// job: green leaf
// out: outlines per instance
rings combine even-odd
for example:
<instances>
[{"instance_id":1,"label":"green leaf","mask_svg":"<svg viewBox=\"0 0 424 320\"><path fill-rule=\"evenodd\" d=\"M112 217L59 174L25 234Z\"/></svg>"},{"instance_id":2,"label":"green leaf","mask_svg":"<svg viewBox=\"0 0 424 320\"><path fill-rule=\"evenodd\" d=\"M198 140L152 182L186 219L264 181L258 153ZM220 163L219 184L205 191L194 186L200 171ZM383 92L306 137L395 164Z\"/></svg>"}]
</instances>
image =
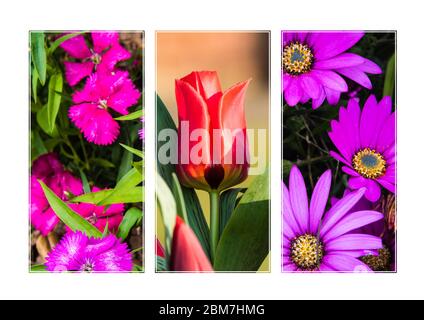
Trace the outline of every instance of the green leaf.
<instances>
[{"instance_id":1,"label":"green leaf","mask_svg":"<svg viewBox=\"0 0 424 320\"><path fill-rule=\"evenodd\" d=\"M137 208L133 207L126 212L122 221L119 226L117 234L117 237L122 238L120 239L125 240L128 236L132 228L135 226L142 220L143 216L143 211Z\"/></svg>"},{"instance_id":2,"label":"green leaf","mask_svg":"<svg viewBox=\"0 0 424 320\"><path fill-rule=\"evenodd\" d=\"M173 193L175 197L177 209L177 214L183 219L186 224L190 226L190 225L185 204L183 192L177 176L175 173L172 173L173 183Z\"/></svg>"},{"instance_id":3,"label":"green leaf","mask_svg":"<svg viewBox=\"0 0 424 320\"><path fill-rule=\"evenodd\" d=\"M160 256L156 256L156 271L159 272L164 272L168 271L167 263L166 259Z\"/></svg>"},{"instance_id":4,"label":"green leaf","mask_svg":"<svg viewBox=\"0 0 424 320\"><path fill-rule=\"evenodd\" d=\"M194 189L181 186L187 213L188 223L196 235L206 254L210 257L211 252L210 247L210 235L209 228L201 207L200 202ZM174 122L166 107L158 95L157 97L156 106L156 137L158 137L162 129L170 129L177 130ZM164 180L171 190L173 187L173 181L172 174L175 173L175 165L171 164L161 164L157 156L157 170L159 174ZM157 141L157 151L167 142L161 141Z\"/></svg>"},{"instance_id":5,"label":"green leaf","mask_svg":"<svg viewBox=\"0 0 424 320\"><path fill-rule=\"evenodd\" d=\"M83 185L83 190L85 194L91 192L91 189L87 178L83 170L81 168L80 170L80 174Z\"/></svg>"},{"instance_id":6,"label":"green leaf","mask_svg":"<svg viewBox=\"0 0 424 320\"><path fill-rule=\"evenodd\" d=\"M48 93L47 112L47 116L48 122L49 132L53 132L55 127L56 118L58 113L61 101L61 94L63 86L63 79L61 73L57 73L50 77L49 84Z\"/></svg>"},{"instance_id":7,"label":"green leaf","mask_svg":"<svg viewBox=\"0 0 424 320\"><path fill-rule=\"evenodd\" d=\"M71 33L63 36L54 41L51 45L48 50L48 53L51 54L64 42L79 35L85 33L83 32L78 32L74 33Z\"/></svg>"},{"instance_id":8,"label":"green leaf","mask_svg":"<svg viewBox=\"0 0 424 320\"><path fill-rule=\"evenodd\" d=\"M221 235L225 228L236 206L239 193L246 189L240 188L233 188L225 191L220 195L220 203L219 207L220 211L220 221L219 234Z\"/></svg>"},{"instance_id":9,"label":"green leaf","mask_svg":"<svg viewBox=\"0 0 424 320\"><path fill-rule=\"evenodd\" d=\"M144 272L144 268L145 267L141 266L135 264L134 263L132 272Z\"/></svg>"},{"instance_id":10,"label":"green leaf","mask_svg":"<svg viewBox=\"0 0 424 320\"><path fill-rule=\"evenodd\" d=\"M92 163L97 164L105 168L115 168L115 165L111 162L105 159L99 158L93 158L95 159L91 160Z\"/></svg>"},{"instance_id":11,"label":"green leaf","mask_svg":"<svg viewBox=\"0 0 424 320\"><path fill-rule=\"evenodd\" d=\"M58 137L58 133L56 125L51 133L50 128L48 122L48 116L47 105L45 105L38 111L36 116L37 122L41 129L47 134L53 137Z\"/></svg>"},{"instance_id":12,"label":"green leaf","mask_svg":"<svg viewBox=\"0 0 424 320\"><path fill-rule=\"evenodd\" d=\"M138 110L136 111L131 113L127 115L121 116L113 119L120 121L126 121L130 120L139 119L144 115L144 110Z\"/></svg>"},{"instance_id":13,"label":"green leaf","mask_svg":"<svg viewBox=\"0 0 424 320\"><path fill-rule=\"evenodd\" d=\"M46 272L47 270L46 271L46 266L41 264L37 264L39 265L31 265L30 268L30 272Z\"/></svg>"},{"instance_id":14,"label":"green leaf","mask_svg":"<svg viewBox=\"0 0 424 320\"><path fill-rule=\"evenodd\" d=\"M117 177L117 181L118 180L122 179L125 175L126 174L132 169L133 155L131 152L124 150L122 154L122 158L121 159Z\"/></svg>"},{"instance_id":15,"label":"green leaf","mask_svg":"<svg viewBox=\"0 0 424 320\"><path fill-rule=\"evenodd\" d=\"M43 142L37 129L36 131L32 131L31 140L31 144L32 150L31 154L33 160L34 159L43 154L48 152L48 151Z\"/></svg>"},{"instance_id":16,"label":"green leaf","mask_svg":"<svg viewBox=\"0 0 424 320\"><path fill-rule=\"evenodd\" d=\"M269 192L268 171L256 178L241 199L225 228L218 245L214 265L214 270L221 271L257 271L269 252Z\"/></svg>"},{"instance_id":17,"label":"green leaf","mask_svg":"<svg viewBox=\"0 0 424 320\"><path fill-rule=\"evenodd\" d=\"M115 193L115 189L104 190L96 192L93 192L78 196L71 199L70 198L70 202L75 203L83 202L84 203L90 203L104 206L119 203L139 203L143 201L144 195L144 186L134 187L127 189L123 194Z\"/></svg>"},{"instance_id":18,"label":"green leaf","mask_svg":"<svg viewBox=\"0 0 424 320\"><path fill-rule=\"evenodd\" d=\"M156 197L158 204L160 212L162 216L165 228L165 249L167 256L170 256L172 244L172 240L174 228L176 223L176 211L177 209L174 197L170 189L162 177L157 173L156 182Z\"/></svg>"},{"instance_id":19,"label":"green leaf","mask_svg":"<svg viewBox=\"0 0 424 320\"><path fill-rule=\"evenodd\" d=\"M31 70L32 74L31 75L32 96L33 99L36 104L38 100L37 90L38 86L38 82L39 78L37 71L35 67L34 66Z\"/></svg>"},{"instance_id":20,"label":"green leaf","mask_svg":"<svg viewBox=\"0 0 424 320\"><path fill-rule=\"evenodd\" d=\"M120 143L120 145L128 151L140 157L140 158L144 158L144 152L140 150L133 148L124 144Z\"/></svg>"},{"instance_id":21,"label":"green leaf","mask_svg":"<svg viewBox=\"0 0 424 320\"><path fill-rule=\"evenodd\" d=\"M98 229L74 211L64 202L47 186L41 181L39 182L43 189L45 195L51 207L56 214L64 224L74 231L79 231L84 232L87 236L92 237L101 238L102 234Z\"/></svg>"},{"instance_id":22,"label":"green leaf","mask_svg":"<svg viewBox=\"0 0 424 320\"><path fill-rule=\"evenodd\" d=\"M113 191L108 197L99 202L99 205L106 205L106 204L111 201L107 199L110 197L115 198L118 198L125 195L129 190L134 188L134 187L142 182L143 178L139 171L135 168L132 168L125 176L120 179L114 189L112 189ZM142 202L144 198L140 198L139 197L138 202Z\"/></svg>"},{"instance_id":23,"label":"green leaf","mask_svg":"<svg viewBox=\"0 0 424 320\"><path fill-rule=\"evenodd\" d=\"M44 85L46 80L46 71L47 69L45 43L45 36L43 32L31 32L31 53L32 61L37 71L39 79L41 84Z\"/></svg>"},{"instance_id":24,"label":"green leaf","mask_svg":"<svg viewBox=\"0 0 424 320\"><path fill-rule=\"evenodd\" d=\"M396 54L394 53L388 62L384 81L383 96L391 96L393 97L395 83L396 71Z\"/></svg>"}]
</instances>

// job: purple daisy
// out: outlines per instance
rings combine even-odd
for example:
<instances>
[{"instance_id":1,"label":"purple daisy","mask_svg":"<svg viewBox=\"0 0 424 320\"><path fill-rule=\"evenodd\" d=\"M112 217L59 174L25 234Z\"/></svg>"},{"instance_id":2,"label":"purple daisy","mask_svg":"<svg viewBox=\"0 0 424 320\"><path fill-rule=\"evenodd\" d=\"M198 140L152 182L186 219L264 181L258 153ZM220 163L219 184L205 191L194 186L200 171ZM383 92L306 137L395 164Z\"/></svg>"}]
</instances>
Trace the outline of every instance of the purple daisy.
<instances>
[{"instance_id":1,"label":"purple daisy","mask_svg":"<svg viewBox=\"0 0 424 320\"><path fill-rule=\"evenodd\" d=\"M293 166L290 173L289 182L289 189L283 184L283 270L288 272L299 271L372 271L369 267L357 258L370 251L382 248L382 240L376 236L360 233L351 233L351 231L382 219L383 215L377 211L367 210L351 212L352 207L364 196L365 188L352 192L341 199L325 213L331 184L331 171L327 170L319 179L313 191L312 196L309 203L306 187L300 171L297 167Z\"/></svg>"},{"instance_id":2,"label":"purple daisy","mask_svg":"<svg viewBox=\"0 0 424 320\"><path fill-rule=\"evenodd\" d=\"M115 236L111 234L102 239L90 238L83 233L78 231L76 232L68 232L50 253L46 258L46 267L48 271L53 272L75 271L78 272L130 272L132 269L132 258L126 243L121 243L119 239Z\"/></svg>"},{"instance_id":3,"label":"purple daisy","mask_svg":"<svg viewBox=\"0 0 424 320\"><path fill-rule=\"evenodd\" d=\"M283 54L282 61L283 93L285 101L291 107L299 103L305 103L312 98L312 108L317 109L326 99L331 106L338 103L341 93L348 91L348 86L342 75L368 89L373 88L367 74L378 74L382 72L379 66L373 62L356 54L345 52L352 47L364 36L364 32L283 32Z\"/></svg>"},{"instance_id":4,"label":"purple daisy","mask_svg":"<svg viewBox=\"0 0 424 320\"><path fill-rule=\"evenodd\" d=\"M385 97L378 103L375 96L371 95L366 101L362 111L358 102L355 98L349 100L347 108L341 107L339 113L339 121L333 120L331 123L331 132L329 132L329 137L337 148L339 153L331 151L330 155L337 160L344 164L342 170L346 173L351 176L348 182L349 187L354 190L365 187L366 191L365 195L368 200L374 202L378 200L381 194L380 185L395 194L396 184L395 174L396 166L396 147L395 136L396 112L392 112L392 104L390 96Z\"/></svg>"}]
</instances>

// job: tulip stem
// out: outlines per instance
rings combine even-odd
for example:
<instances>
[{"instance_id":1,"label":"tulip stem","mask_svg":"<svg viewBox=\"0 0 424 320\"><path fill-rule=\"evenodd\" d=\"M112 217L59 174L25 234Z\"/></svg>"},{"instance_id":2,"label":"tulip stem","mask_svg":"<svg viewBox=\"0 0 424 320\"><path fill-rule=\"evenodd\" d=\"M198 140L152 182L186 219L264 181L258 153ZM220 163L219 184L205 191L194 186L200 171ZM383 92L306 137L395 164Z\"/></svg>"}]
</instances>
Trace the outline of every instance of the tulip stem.
<instances>
[{"instance_id":1,"label":"tulip stem","mask_svg":"<svg viewBox=\"0 0 424 320\"><path fill-rule=\"evenodd\" d=\"M212 262L214 261L216 253L216 251L219 239L219 222L220 218L219 207L219 193L217 190L213 190L209 192L210 200L210 220L211 230L210 228L211 234L210 238L211 242L211 252Z\"/></svg>"}]
</instances>

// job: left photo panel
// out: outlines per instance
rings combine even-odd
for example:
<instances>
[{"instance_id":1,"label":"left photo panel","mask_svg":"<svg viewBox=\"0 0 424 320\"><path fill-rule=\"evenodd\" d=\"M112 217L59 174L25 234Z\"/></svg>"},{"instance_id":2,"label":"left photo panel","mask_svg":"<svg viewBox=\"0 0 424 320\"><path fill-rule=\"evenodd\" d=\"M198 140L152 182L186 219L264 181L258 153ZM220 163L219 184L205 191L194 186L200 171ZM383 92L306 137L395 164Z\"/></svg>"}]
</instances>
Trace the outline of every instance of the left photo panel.
<instances>
[{"instance_id":1,"label":"left photo panel","mask_svg":"<svg viewBox=\"0 0 424 320\"><path fill-rule=\"evenodd\" d=\"M144 31L29 31L29 111L30 115L29 160L29 272L144 272L144 124Z\"/></svg>"}]
</instances>

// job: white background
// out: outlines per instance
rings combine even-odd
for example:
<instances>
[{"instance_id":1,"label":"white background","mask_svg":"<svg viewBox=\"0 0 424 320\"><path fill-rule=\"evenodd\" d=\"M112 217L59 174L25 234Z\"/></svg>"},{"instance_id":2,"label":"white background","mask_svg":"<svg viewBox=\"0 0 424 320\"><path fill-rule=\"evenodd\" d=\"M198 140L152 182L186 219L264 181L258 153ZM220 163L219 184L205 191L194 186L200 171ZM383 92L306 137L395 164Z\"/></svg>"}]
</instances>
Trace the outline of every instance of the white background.
<instances>
[{"instance_id":1,"label":"white background","mask_svg":"<svg viewBox=\"0 0 424 320\"><path fill-rule=\"evenodd\" d=\"M223 1L218 0L202 1L89 1L85 0L39 1L2 1L0 12L1 34L0 67L0 159L0 298L54 298L191 299L244 299L409 298L424 298L424 209L422 204L424 175L424 147L423 61L424 45L422 8L418 8L418 1L383 1L355 0L350 2L317 0L307 1ZM280 29L333 29L398 30L398 264L398 274L280 274L280 154L281 150L280 129ZM32 29L57 29L88 30L93 29L146 30L145 72L146 106L146 226L146 273L139 274L28 274L28 267L28 67L28 32ZM272 30L271 41L272 211L272 273L254 274L154 274L154 267L154 138L155 30L256 30Z\"/></svg>"}]
</instances>

